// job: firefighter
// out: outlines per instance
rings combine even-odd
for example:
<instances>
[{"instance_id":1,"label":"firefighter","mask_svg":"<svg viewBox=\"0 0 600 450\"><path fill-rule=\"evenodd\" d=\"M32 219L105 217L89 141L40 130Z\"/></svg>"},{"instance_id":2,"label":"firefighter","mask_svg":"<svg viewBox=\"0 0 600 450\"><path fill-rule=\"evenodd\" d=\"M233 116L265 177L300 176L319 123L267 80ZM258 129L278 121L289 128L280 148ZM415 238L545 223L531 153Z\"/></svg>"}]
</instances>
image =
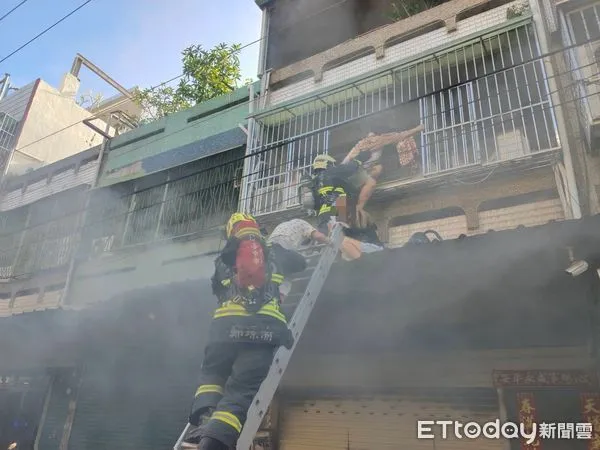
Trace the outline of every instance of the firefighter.
<instances>
[{"instance_id":1,"label":"firefighter","mask_svg":"<svg viewBox=\"0 0 600 450\"><path fill-rule=\"evenodd\" d=\"M314 200L313 204L317 215L317 230L325 236L329 235L331 226L339 216L345 217L347 192L350 186L347 180L355 170L357 166L350 165L336 166L336 160L328 155L322 154L316 156L313 162L313 176L311 188ZM359 258L361 254L360 243L353 239L345 237L342 242L341 251L344 259L351 260Z\"/></svg>"},{"instance_id":2,"label":"firefighter","mask_svg":"<svg viewBox=\"0 0 600 450\"><path fill-rule=\"evenodd\" d=\"M251 239L259 239L265 251L266 283L260 288L248 291L237 286L235 280L236 249L239 245L239 240L233 231L240 220L248 223L257 222L251 215L236 213L229 220L226 227L227 244L215 261L215 272L211 280L213 293L218 299L218 306L214 313L201 371L201 382L196 392L189 419L190 424L197 427L184 440L184 445L205 450L223 450L234 449L246 419L246 414L261 384L268 374L276 349L282 345L289 349L293 344L293 337L288 327L285 315L280 311L279 288L285 277L279 273L279 263L260 233ZM281 251L276 253L278 259L285 258L285 252ZM240 235L249 236L245 230L238 231Z\"/></svg>"}]
</instances>

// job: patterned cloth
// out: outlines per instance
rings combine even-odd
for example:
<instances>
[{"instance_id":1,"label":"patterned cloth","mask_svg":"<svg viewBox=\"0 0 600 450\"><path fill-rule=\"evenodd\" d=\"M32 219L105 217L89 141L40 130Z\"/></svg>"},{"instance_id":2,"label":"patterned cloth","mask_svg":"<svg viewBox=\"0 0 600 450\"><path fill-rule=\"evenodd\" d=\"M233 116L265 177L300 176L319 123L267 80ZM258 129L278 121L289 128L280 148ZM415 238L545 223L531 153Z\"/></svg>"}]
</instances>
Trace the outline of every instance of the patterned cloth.
<instances>
[{"instance_id":1,"label":"patterned cloth","mask_svg":"<svg viewBox=\"0 0 600 450\"><path fill-rule=\"evenodd\" d=\"M402 167L410 165L415 163L416 158L418 154L418 150L415 139L412 137L399 142L397 145L397 149L399 160L399 162Z\"/></svg>"},{"instance_id":2,"label":"patterned cloth","mask_svg":"<svg viewBox=\"0 0 600 450\"><path fill-rule=\"evenodd\" d=\"M311 239L312 233L317 230L307 222L301 219L293 219L289 221L283 222L276 227L268 238L268 243L276 243L289 250L298 250L306 240Z\"/></svg>"}]
</instances>

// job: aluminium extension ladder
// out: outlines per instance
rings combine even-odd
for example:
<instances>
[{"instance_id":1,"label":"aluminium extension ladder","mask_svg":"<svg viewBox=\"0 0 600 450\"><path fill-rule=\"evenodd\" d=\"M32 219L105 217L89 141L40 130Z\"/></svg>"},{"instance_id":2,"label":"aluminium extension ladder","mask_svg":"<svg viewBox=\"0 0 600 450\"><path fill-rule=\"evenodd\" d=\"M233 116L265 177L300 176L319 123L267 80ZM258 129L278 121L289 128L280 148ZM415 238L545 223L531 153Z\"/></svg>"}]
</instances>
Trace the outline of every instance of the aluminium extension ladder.
<instances>
[{"instance_id":1,"label":"aluminium extension ladder","mask_svg":"<svg viewBox=\"0 0 600 450\"><path fill-rule=\"evenodd\" d=\"M276 391L316 302L331 268L338 254L343 237L342 225L335 225L330 235L331 243L308 249L313 251L322 248L322 252L307 256L307 270L292 279L292 290L283 303L282 308L285 312L289 312L290 308L294 308L294 312L288 325L294 337L294 344L290 350L280 347L276 352L269 372L256 395L248 412L247 418L236 446L236 450L247 450L251 448L253 441ZM192 424L188 423L175 444L173 450L181 450L181 445ZM314 267L310 262L318 257L318 262ZM301 298L296 303L293 298ZM305 281L308 282L304 288Z\"/></svg>"}]
</instances>

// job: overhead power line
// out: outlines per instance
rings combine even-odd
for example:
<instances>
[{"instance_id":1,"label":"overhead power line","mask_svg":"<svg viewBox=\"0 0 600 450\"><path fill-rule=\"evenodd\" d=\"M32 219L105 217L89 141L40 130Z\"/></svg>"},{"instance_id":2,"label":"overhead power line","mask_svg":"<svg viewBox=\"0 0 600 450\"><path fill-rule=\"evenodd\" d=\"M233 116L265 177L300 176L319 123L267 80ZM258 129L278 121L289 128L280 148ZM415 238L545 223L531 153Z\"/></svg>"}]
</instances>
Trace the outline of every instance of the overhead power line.
<instances>
[{"instance_id":1,"label":"overhead power line","mask_svg":"<svg viewBox=\"0 0 600 450\"><path fill-rule=\"evenodd\" d=\"M10 10L6 13L0 17L0 21L1 21L7 17L15 11L21 6L27 2L29 0L22 0L20 3L15 6Z\"/></svg>"},{"instance_id":2,"label":"overhead power line","mask_svg":"<svg viewBox=\"0 0 600 450\"><path fill-rule=\"evenodd\" d=\"M102 217L98 220L94 220L80 226L80 232L98 225L104 223L142 211L151 209L161 205L188 197L192 194L209 191L220 186L239 181L238 177L227 178L192 192L186 191L169 198L163 198L132 210L128 208L124 211ZM246 155L223 162L168 181L156 183L146 188L113 198L116 201L159 187L189 178L257 156L271 150L262 150L250 155ZM73 210L64 215L59 219L54 218L40 222L17 231L13 231L0 235L4 239L10 236L16 236L24 232L38 228L51 223L57 223L69 217L74 217L82 213L86 207ZM449 141L459 136L472 134L472 130L467 126L471 122L464 122L465 128L454 133L450 136L435 138L428 140L428 145ZM509 111L496 115L494 123L479 127L478 132L492 129L504 123L509 123L513 120ZM539 105L538 112L552 111L554 108L578 102L596 94L589 94L585 96L578 97L556 104ZM19 244L5 249L0 249L0 256L13 252L19 248ZM285 197L278 201L274 201L272 205L280 205L290 200L296 194L292 193L289 197ZM29 245L44 242L51 239L43 237L28 242ZM269 168L270 170L286 166L290 163L286 161ZM258 174L260 170L241 176L242 180ZM239 199L244 200L257 196L251 193L246 197ZM535 152L540 154L549 153L551 149ZM502 92L508 94L518 88L512 88ZM293 188L300 185L296 183L286 187ZM110 189L109 185L99 189ZM489 95L484 98L489 98L494 96ZM549 103L547 100L542 103Z\"/></svg>"},{"instance_id":3,"label":"overhead power line","mask_svg":"<svg viewBox=\"0 0 600 450\"><path fill-rule=\"evenodd\" d=\"M86 1L74 9L57 21L32 38L10 53L1 59L0 58L0 63L2 63L19 52L25 48L58 25L77 12L88 4L94 0L86 0Z\"/></svg>"},{"instance_id":4,"label":"overhead power line","mask_svg":"<svg viewBox=\"0 0 600 450\"><path fill-rule=\"evenodd\" d=\"M286 26L279 30L280 32L293 26L303 22L318 15L343 3L345 3L349 0L341 0L297 21L294 21ZM79 120L60 129L54 132L44 136L17 149L15 151L19 152L25 148L36 144L46 139L73 127L83 123L83 120ZM168 84L182 77L185 74L182 73L158 84L149 88L152 91ZM265 38L261 37L253 41L246 43L230 54L234 54L246 48L261 42ZM0 60L0 63L11 56L12 54ZM92 0L88 0L85 4L81 5L78 9L84 6ZM99 118L95 116L84 120ZM14 53L20 50L18 48ZM201 123L201 121L197 121L196 123ZM67 17L63 17L62 21ZM45 31L40 34L40 36L45 32ZM36 37L31 42L38 38ZM75 13L74 11L69 14ZM23 47L29 44L25 44ZM128 99L123 100L127 101Z\"/></svg>"}]
</instances>

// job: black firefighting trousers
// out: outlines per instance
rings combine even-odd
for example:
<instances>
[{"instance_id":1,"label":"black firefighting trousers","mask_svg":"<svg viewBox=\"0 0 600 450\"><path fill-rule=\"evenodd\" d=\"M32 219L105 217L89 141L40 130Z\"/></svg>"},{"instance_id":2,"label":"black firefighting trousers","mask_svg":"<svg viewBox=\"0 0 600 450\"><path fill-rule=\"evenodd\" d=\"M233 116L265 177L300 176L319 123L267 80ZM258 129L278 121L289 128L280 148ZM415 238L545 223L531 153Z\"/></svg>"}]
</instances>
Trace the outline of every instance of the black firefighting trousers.
<instances>
[{"instance_id":1,"label":"black firefighting trousers","mask_svg":"<svg viewBox=\"0 0 600 450\"><path fill-rule=\"evenodd\" d=\"M198 426L202 416L210 414L202 423L202 435L214 438L230 448L235 448L239 436L246 419L247 412L261 384L268 374L276 349L273 345L254 343L232 343L221 342L207 344L202 367L200 385L197 389L190 417L190 423Z\"/></svg>"}]
</instances>

